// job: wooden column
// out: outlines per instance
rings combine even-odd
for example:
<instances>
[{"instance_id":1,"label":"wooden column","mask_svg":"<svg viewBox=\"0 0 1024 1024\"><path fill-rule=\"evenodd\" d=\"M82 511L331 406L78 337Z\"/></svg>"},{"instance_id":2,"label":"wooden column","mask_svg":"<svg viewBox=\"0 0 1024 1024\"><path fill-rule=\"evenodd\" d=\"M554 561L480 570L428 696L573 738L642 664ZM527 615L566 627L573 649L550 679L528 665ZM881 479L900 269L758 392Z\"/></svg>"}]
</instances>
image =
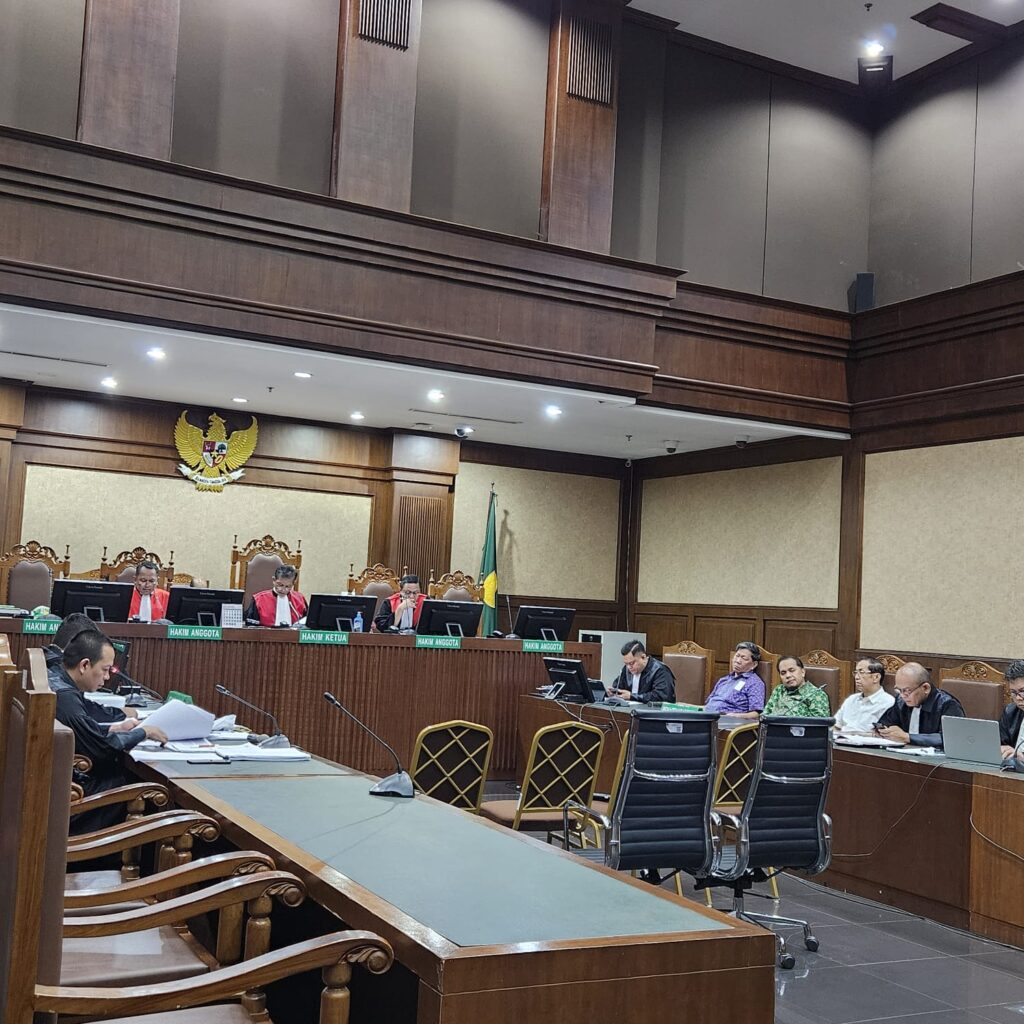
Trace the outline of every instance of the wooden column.
<instances>
[{"instance_id":1,"label":"wooden column","mask_svg":"<svg viewBox=\"0 0 1024 1024\"><path fill-rule=\"evenodd\" d=\"M847 445L842 458L842 493L841 502L838 621L836 657L856 661L856 651L859 646L863 544L865 454L862 442L855 438Z\"/></svg>"},{"instance_id":2,"label":"wooden column","mask_svg":"<svg viewBox=\"0 0 1024 1024\"><path fill-rule=\"evenodd\" d=\"M17 497L23 494L23 488L15 485L12 452L13 443L18 430L24 423L25 393L24 387L8 384L0 384L0 489L5 497L0 502L0 556L21 540L20 535L23 502Z\"/></svg>"},{"instance_id":3,"label":"wooden column","mask_svg":"<svg viewBox=\"0 0 1024 1024\"><path fill-rule=\"evenodd\" d=\"M554 0L551 29L539 237L557 244L599 252L610 250L618 77L622 6L618 0Z\"/></svg>"},{"instance_id":4,"label":"wooden column","mask_svg":"<svg viewBox=\"0 0 1024 1024\"><path fill-rule=\"evenodd\" d=\"M77 137L79 141L164 160L170 159L174 93L179 33L179 0L87 0L85 23Z\"/></svg>"},{"instance_id":5,"label":"wooden column","mask_svg":"<svg viewBox=\"0 0 1024 1024\"><path fill-rule=\"evenodd\" d=\"M413 137L422 0L341 0L333 153L332 158L331 194L352 202L405 212L410 211Z\"/></svg>"}]
</instances>

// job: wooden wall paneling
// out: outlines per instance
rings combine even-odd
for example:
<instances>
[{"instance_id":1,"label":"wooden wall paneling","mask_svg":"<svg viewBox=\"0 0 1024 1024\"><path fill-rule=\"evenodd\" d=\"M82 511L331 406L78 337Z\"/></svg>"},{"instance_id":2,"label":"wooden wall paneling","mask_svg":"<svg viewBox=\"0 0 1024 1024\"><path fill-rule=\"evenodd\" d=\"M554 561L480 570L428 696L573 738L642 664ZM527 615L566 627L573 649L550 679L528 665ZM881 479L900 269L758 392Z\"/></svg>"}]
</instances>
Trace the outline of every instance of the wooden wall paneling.
<instances>
[{"instance_id":1,"label":"wooden wall paneling","mask_svg":"<svg viewBox=\"0 0 1024 1024\"><path fill-rule=\"evenodd\" d=\"M414 123L422 0L342 0L339 24L339 39L331 184L331 194L345 200L386 209L409 212L411 199Z\"/></svg>"},{"instance_id":2,"label":"wooden wall paneling","mask_svg":"<svg viewBox=\"0 0 1024 1024\"><path fill-rule=\"evenodd\" d=\"M618 604L614 601L598 601L585 598L556 598L540 595L505 594L499 590L497 614L497 628L506 632L510 631L521 606L563 607L576 609L576 613L569 639L575 640L581 630L619 630L624 628Z\"/></svg>"},{"instance_id":3,"label":"wooden wall paneling","mask_svg":"<svg viewBox=\"0 0 1024 1024\"><path fill-rule=\"evenodd\" d=\"M837 624L835 620L831 622L806 622L775 619L766 614L763 623L763 643L768 650L778 653L780 657L790 654L800 656L810 651L821 649L834 654L837 641Z\"/></svg>"},{"instance_id":4,"label":"wooden wall paneling","mask_svg":"<svg viewBox=\"0 0 1024 1024\"><path fill-rule=\"evenodd\" d=\"M617 0L554 0L549 51L548 85L540 213L540 237L557 244L606 253L610 250L620 41L623 4Z\"/></svg>"},{"instance_id":5,"label":"wooden wall paneling","mask_svg":"<svg viewBox=\"0 0 1024 1024\"><path fill-rule=\"evenodd\" d=\"M77 138L83 142L163 160L170 159L174 87L177 62L180 0L148 0L147 4L128 0L88 0L86 7Z\"/></svg>"},{"instance_id":6,"label":"wooden wall paneling","mask_svg":"<svg viewBox=\"0 0 1024 1024\"><path fill-rule=\"evenodd\" d=\"M410 572L419 576L424 587L432 572L439 575L449 570L451 527L451 502L449 494L437 495L412 494L397 492L395 498L397 508L395 522L392 529L392 560L389 564L400 572L402 567L408 566Z\"/></svg>"},{"instance_id":7,"label":"wooden wall paneling","mask_svg":"<svg viewBox=\"0 0 1024 1024\"><path fill-rule=\"evenodd\" d=\"M9 540L9 526L12 521L16 521L20 533L21 511L21 493L16 476L13 443L18 431L24 421L26 388L17 385L0 383L0 485L4 496L0 503L0 554L7 551L20 541L20 537L13 540Z\"/></svg>"},{"instance_id":8,"label":"wooden wall paneling","mask_svg":"<svg viewBox=\"0 0 1024 1024\"><path fill-rule=\"evenodd\" d=\"M639 633L647 633L647 647L656 657L660 657L664 648L692 637L692 629L691 616L684 614L662 614L647 612L636 612L632 619L632 627Z\"/></svg>"},{"instance_id":9,"label":"wooden wall paneling","mask_svg":"<svg viewBox=\"0 0 1024 1024\"><path fill-rule=\"evenodd\" d=\"M730 670L730 656L737 643L744 640L753 640L757 643L760 631L757 615L730 614L729 609L723 609L720 614L695 614L693 622L693 640L701 646L714 650L716 659L713 674L714 678L718 679Z\"/></svg>"},{"instance_id":10,"label":"wooden wall paneling","mask_svg":"<svg viewBox=\"0 0 1024 1024\"><path fill-rule=\"evenodd\" d=\"M859 439L854 439L843 454L840 536L838 624L836 634L836 649L831 651L837 658L850 660L859 644L863 539L865 458Z\"/></svg>"}]
</instances>

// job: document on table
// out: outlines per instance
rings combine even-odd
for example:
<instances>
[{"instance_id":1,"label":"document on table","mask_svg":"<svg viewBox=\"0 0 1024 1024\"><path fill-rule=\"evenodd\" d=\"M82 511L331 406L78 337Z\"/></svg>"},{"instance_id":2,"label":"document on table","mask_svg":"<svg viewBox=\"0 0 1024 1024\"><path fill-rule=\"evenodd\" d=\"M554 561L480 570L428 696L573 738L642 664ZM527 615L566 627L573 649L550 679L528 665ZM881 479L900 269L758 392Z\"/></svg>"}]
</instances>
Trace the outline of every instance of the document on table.
<instances>
[{"instance_id":1,"label":"document on table","mask_svg":"<svg viewBox=\"0 0 1024 1024\"><path fill-rule=\"evenodd\" d=\"M835 742L843 745L886 749L901 748L905 745L900 741L887 739L883 737L875 735L845 734L837 731L834 736Z\"/></svg>"},{"instance_id":2,"label":"document on table","mask_svg":"<svg viewBox=\"0 0 1024 1024\"><path fill-rule=\"evenodd\" d=\"M163 730L171 741L204 739L213 729L216 720L213 714L197 706L176 700L170 700L147 717L146 724L156 726Z\"/></svg>"},{"instance_id":3,"label":"document on table","mask_svg":"<svg viewBox=\"0 0 1024 1024\"><path fill-rule=\"evenodd\" d=\"M153 741L143 741L131 750L131 758L141 762L183 761L214 764L236 761L285 762L309 761L312 757L309 752L296 748L259 748L250 744L241 745L213 744L203 741L169 743L162 747Z\"/></svg>"}]
</instances>

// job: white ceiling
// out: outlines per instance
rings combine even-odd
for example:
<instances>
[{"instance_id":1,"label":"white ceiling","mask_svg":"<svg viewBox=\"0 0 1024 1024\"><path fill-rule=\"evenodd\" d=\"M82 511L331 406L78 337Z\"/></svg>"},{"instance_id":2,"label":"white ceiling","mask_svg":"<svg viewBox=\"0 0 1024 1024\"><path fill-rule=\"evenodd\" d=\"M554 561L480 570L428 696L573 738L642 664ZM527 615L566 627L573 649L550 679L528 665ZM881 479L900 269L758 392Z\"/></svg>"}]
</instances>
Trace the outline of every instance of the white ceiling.
<instances>
[{"instance_id":1,"label":"white ceiling","mask_svg":"<svg viewBox=\"0 0 1024 1024\"><path fill-rule=\"evenodd\" d=\"M879 40L894 57L894 77L898 78L967 45L965 41L914 22L910 17L932 6L935 0L876 0L867 12L863 0L632 0L634 7L678 22L680 30L733 47L852 82L858 81L857 58L865 55L863 45L866 40ZM948 0L951 6L1008 26L1024 18L1024 0Z\"/></svg>"},{"instance_id":2,"label":"white ceiling","mask_svg":"<svg viewBox=\"0 0 1024 1024\"><path fill-rule=\"evenodd\" d=\"M620 458L663 456L670 445L682 452L728 446L743 436L753 442L796 436L844 438L849 435L638 406L631 398L439 371L253 342L0 304L0 378L31 381L41 386L166 401L197 410L214 409L353 425L349 414L362 411L361 427L414 429L450 435L462 423L475 427L471 440ZM546 418L544 409L556 403L564 412L556 422ZM164 349L167 358L156 363L145 354L155 345ZM447 396L436 406L426 396L435 387ZM99 384L108 375L117 379L115 392ZM314 374L310 380L295 379L295 370ZM246 404L233 404L235 396L249 399Z\"/></svg>"}]
</instances>

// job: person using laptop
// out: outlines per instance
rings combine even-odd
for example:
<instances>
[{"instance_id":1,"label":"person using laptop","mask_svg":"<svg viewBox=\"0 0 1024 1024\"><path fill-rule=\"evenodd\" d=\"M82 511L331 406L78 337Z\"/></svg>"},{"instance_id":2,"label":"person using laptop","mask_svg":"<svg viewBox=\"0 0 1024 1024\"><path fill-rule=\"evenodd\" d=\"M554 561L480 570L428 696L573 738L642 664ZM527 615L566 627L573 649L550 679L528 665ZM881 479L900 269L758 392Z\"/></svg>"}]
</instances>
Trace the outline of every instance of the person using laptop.
<instances>
[{"instance_id":1,"label":"person using laptop","mask_svg":"<svg viewBox=\"0 0 1024 1024\"><path fill-rule=\"evenodd\" d=\"M895 702L895 697L883 689L884 667L881 662L873 658L859 660L854 670L854 683L856 692L844 700L837 712L835 726L836 730L849 733L872 734L876 722Z\"/></svg>"},{"instance_id":2,"label":"person using laptop","mask_svg":"<svg viewBox=\"0 0 1024 1024\"><path fill-rule=\"evenodd\" d=\"M909 744L943 749L942 720L946 716L965 717L962 705L952 694L932 686L928 671L920 663L908 662L897 670L895 681L897 700L878 720L876 730L883 738Z\"/></svg>"},{"instance_id":3,"label":"person using laptop","mask_svg":"<svg viewBox=\"0 0 1024 1024\"><path fill-rule=\"evenodd\" d=\"M1012 702L1005 707L999 720L1001 754L1004 759L1016 757L1019 761L1024 762L1024 752L1019 752L1024 739L1024 731L1021 727L1024 722L1024 660L1019 659L1010 662L1004 676Z\"/></svg>"},{"instance_id":4,"label":"person using laptop","mask_svg":"<svg viewBox=\"0 0 1024 1024\"><path fill-rule=\"evenodd\" d=\"M623 665L617 681L608 692L609 696L643 703L675 701L675 681L672 672L665 664L649 655L644 645L639 639L628 641L621 649Z\"/></svg>"}]
</instances>

